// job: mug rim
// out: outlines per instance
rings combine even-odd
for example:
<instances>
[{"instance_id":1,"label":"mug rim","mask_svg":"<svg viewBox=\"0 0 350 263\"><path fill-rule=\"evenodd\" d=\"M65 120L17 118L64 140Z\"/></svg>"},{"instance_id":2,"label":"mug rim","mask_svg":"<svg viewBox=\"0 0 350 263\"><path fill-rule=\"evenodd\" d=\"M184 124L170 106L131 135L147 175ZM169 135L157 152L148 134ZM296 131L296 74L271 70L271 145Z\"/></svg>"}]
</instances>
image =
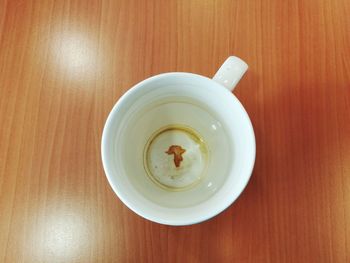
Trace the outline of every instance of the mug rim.
<instances>
[{"instance_id":1,"label":"mug rim","mask_svg":"<svg viewBox=\"0 0 350 263\"><path fill-rule=\"evenodd\" d=\"M252 175L256 156L256 143L253 126L249 117L245 109L239 100L226 88L220 84L209 78L198 74L183 72L168 72L152 76L138 83L132 87L118 99L109 114L103 129L102 137L101 150L103 168L108 181L114 192L118 197L127 207L140 216L152 221L155 222L168 225L189 225L205 221L219 214L230 206L239 197L246 187ZM225 202L221 202L221 207L218 203L218 209L201 216L194 215L190 220L177 220L173 221L168 219L167 220L153 216L151 211L147 214L141 212L139 207L135 207L121 192L117 185L113 182L112 178L113 176L109 168L109 161L107 156L107 132L113 122L113 118L117 113L129 99L135 100L134 95L147 84L157 79L171 77L169 76L184 77L194 77L211 82L209 83L217 86L214 88L219 90L226 96L231 96L235 102L236 106L240 107L249 126L250 132L250 138L252 142L251 155L251 161L249 167L245 171L246 174L243 179L242 187L237 191L232 191L232 194L226 198ZM228 173L231 174L232 170Z\"/></svg>"}]
</instances>

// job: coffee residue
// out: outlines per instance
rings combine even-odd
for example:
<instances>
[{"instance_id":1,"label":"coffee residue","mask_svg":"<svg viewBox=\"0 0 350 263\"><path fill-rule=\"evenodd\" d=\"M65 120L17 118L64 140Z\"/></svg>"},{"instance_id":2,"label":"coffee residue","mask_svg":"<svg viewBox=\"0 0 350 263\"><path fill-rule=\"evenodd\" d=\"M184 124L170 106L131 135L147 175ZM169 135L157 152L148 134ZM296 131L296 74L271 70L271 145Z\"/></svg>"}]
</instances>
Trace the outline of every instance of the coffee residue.
<instances>
[{"instance_id":1,"label":"coffee residue","mask_svg":"<svg viewBox=\"0 0 350 263\"><path fill-rule=\"evenodd\" d=\"M176 145L171 145L167 151L164 153L167 153L169 155L173 154L174 156L174 163L177 168L180 167L180 164L183 159L182 154L186 152L187 151L180 146Z\"/></svg>"}]
</instances>

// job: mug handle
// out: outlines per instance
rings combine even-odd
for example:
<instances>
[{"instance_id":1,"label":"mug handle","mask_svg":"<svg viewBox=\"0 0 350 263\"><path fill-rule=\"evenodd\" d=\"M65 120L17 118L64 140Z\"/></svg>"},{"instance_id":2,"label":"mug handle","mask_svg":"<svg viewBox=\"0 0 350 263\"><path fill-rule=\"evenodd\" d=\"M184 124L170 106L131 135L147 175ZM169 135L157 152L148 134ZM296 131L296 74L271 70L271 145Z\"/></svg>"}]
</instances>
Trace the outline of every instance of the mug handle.
<instances>
[{"instance_id":1,"label":"mug handle","mask_svg":"<svg viewBox=\"0 0 350 263\"><path fill-rule=\"evenodd\" d=\"M235 87L242 77L247 70L248 69L248 65L241 59L235 56L229 56L216 73L213 78L214 81L222 85L231 91L233 91Z\"/></svg>"}]
</instances>

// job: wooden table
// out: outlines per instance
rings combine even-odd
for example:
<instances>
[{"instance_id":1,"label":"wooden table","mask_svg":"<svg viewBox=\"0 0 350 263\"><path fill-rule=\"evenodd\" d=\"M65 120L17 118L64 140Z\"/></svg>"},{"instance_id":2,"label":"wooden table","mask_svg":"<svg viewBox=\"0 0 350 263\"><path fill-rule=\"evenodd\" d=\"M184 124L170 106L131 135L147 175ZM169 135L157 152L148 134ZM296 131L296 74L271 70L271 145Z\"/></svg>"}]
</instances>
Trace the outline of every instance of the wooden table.
<instances>
[{"instance_id":1,"label":"wooden table","mask_svg":"<svg viewBox=\"0 0 350 263\"><path fill-rule=\"evenodd\" d=\"M350 262L350 0L309 0L303 1L255 0L217 1L203 0L137 1L133 0L103 1L68 0L64 1L1 0L0 8L0 262ZM100 140L105 120L115 101L134 84L152 75L169 71L186 71L212 76L228 55L239 55L251 67L234 92L247 109L254 126L257 143L257 160L250 183L239 200L218 216L204 223L185 227L172 227L149 222L127 209L112 191L105 177L100 158Z\"/></svg>"}]
</instances>

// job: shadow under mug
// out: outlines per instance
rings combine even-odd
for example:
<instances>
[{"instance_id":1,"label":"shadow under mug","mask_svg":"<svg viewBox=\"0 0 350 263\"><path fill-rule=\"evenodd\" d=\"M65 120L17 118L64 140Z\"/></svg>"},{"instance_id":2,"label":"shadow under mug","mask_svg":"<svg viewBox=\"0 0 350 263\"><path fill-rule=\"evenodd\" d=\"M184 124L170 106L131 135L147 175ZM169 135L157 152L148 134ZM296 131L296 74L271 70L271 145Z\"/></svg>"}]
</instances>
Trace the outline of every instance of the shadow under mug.
<instances>
[{"instance_id":1,"label":"shadow under mug","mask_svg":"<svg viewBox=\"0 0 350 263\"><path fill-rule=\"evenodd\" d=\"M253 128L247 113L239 101L231 92L249 67L239 58L231 56L224 63L212 79L191 73L174 72L157 75L138 83L123 95L115 105L108 117L102 134L102 161L107 178L114 191L124 204L140 216L155 222L171 225L187 225L202 222L220 213L234 202L244 189L248 182L252 172L255 160L255 140Z\"/></svg>"}]
</instances>

